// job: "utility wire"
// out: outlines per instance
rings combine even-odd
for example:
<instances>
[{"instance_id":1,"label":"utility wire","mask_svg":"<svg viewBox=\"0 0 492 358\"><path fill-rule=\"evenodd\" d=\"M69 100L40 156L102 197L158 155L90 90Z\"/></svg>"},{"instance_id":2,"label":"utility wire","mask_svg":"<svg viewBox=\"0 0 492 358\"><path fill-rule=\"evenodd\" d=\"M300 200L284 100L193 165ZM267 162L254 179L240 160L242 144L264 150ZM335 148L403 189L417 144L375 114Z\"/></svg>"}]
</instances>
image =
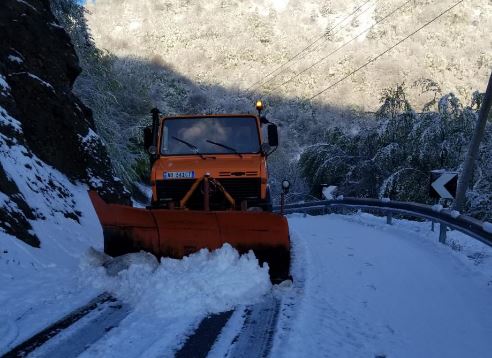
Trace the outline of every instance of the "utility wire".
<instances>
[{"instance_id":1,"label":"utility wire","mask_svg":"<svg viewBox=\"0 0 492 358\"><path fill-rule=\"evenodd\" d=\"M298 61L304 58L308 55L316 51L321 50L322 47L325 42L329 40L329 39L328 35L334 36L344 29L348 24L339 28L336 32L328 34L327 35L323 41L318 45L314 48L309 50L306 54L301 57ZM373 7L369 6L363 10L352 19L352 21L356 20L358 18L363 15ZM376 0L373 5L376 5L379 0ZM279 75L279 74L270 79L271 80Z\"/></svg>"},{"instance_id":2,"label":"utility wire","mask_svg":"<svg viewBox=\"0 0 492 358\"><path fill-rule=\"evenodd\" d=\"M324 43L329 40L328 33L325 38L320 44L304 53L301 57L296 60L295 62L297 62L305 58L310 54L321 49ZM272 81L283 73L286 68L284 68L275 75L269 79L263 82L259 87L260 88L264 87L266 84ZM355 20L367 12L371 7L372 6L369 6L351 20ZM348 24L346 24L338 29L338 30L334 32L329 34L330 35L334 36L344 29ZM379 0L375 0L377 1L372 5L375 5L378 1ZM292 64L291 66L288 66L288 68L291 68Z\"/></svg>"},{"instance_id":3,"label":"utility wire","mask_svg":"<svg viewBox=\"0 0 492 358\"><path fill-rule=\"evenodd\" d=\"M263 77L263 79L257 81L247 88L246 91L251 89L257 87L258 84L262 86L269 81L267 78L276 72L281 69L301 55L304 52L313 46L319 41L325 37L327 37L331 31L332 31L361 9L363 6L373 0L365 0L365 2L355 9L353 12L337 23L325 33L317 38L307 46L290 58L284 63L273 70Z\"/></svg>"},{"instance_id":4,"label":"utility wire","mask_svg":"<svg viewBox=\"0 0 492 358\"><path fill-rule=\"evenodd\" d=\"M282 83L278 85L272 89L268 90L269 92L273 92L288 83L297 78L304 73L308 71L322 62L339 51L347 46L358 38L366 33L382 22L384 21L397 12L402 9L411 2L415 0L407 0L407 1L395 9L379 20L374 24L368 28L364 30L331 52L303 70L296 74L292 76L288 79Z\"/></svg>"},{"instance_id":5,"label":"utility wire","mask_svg":"<svg viewBox=\"0 0 492 358\"><path fill-rule=\"evenodd\" d=\"M426 27L431 24L463 2L465 0L461 0L456 3L442 12L438 15L423 25L413 32L408 35L404 38L393 45L380 54L370 60L363 65L358 68L342 78L329 86L325 88L308 99L308 101L312 101L315 98L334 87L346 79L369 65L408 39Z\"/></svg>"}]
</instances>

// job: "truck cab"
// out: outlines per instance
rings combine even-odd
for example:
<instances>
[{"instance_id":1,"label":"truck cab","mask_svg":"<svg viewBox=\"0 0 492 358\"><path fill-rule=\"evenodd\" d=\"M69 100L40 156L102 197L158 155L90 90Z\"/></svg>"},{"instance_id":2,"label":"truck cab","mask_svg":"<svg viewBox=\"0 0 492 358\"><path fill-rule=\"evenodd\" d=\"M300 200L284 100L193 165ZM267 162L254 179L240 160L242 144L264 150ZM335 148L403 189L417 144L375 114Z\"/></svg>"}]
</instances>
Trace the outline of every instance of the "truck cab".
<instances>
[{"instance_id":1,"label":"truck cab","mask_svg":"<svg viewBox=\"0 0 492 358\"><path fill-rule=\"evenodd\" d=\"M158 112L154 110L152 127L146 128L144 134L144 145L150 154L151 164L151 182L153 190L151 206L156 208L204 210L204 195L208 195L207 204L210 210L243 210L250 209L271 211L271 201L268 185L267 157L278 144L277 127L259 114L224 114L162 117ZM266 124L267 142L263 140L263 129ZM207 185L205 190L204 184L199 181L206 177Z\"/></svg>"}]
</instances>

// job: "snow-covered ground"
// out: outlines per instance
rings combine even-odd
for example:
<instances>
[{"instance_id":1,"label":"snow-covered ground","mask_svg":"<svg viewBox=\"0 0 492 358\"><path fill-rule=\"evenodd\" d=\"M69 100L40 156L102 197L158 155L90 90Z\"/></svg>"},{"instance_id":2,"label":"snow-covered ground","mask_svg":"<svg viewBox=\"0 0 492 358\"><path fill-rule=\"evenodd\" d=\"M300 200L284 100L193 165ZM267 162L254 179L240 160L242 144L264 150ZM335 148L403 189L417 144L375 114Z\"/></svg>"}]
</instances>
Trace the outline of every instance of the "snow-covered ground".
<instances>
[{"instance_id":1,"label":"snow-covered ground","mask_svg":"<svg viewBox=\"0 0 492 358\"><path fill-rule=\"evenodd\" d=\"M130 315L87 352L87 356L162 356L177 348L206 314L228 310L239 304L255 303L271 287L266 266L262 269L253 255L240 255L228 245L213 253L202 251L183 260L164 259L159 262L139 259L143 255L132 257L130 268L113 277L108 276L91 249L103 250L103 233L87 192L87 186L71 182L61 173L40 160L14 139L9 140L0 134L0 163L7 176L16 183L22 196L36 215L37 220L29 220L32 230L40 240L40 249L30 246L0 228L0 355L63 317L75 309L84 305L103 292L109 292L131 307ZM0 106L0 124L10 127L17 132L21 131L20 123L8 115ZM19 211L17 205L0 192L0 210Z\"/></svg>"},{"instance_id":2,"label":"snow-covered ground","mask_svg":"<svg viewBox=\"0 0 492 358\"><path fill-rule=\"evenodd\" d=\"M79 223L63 217L62 213L55 213L53 217L44 210L47 220L32 221L33 229L42 237L41 248L34 248L0 230L0 354L17 343L21 342L74 309L86 303L98 294L98 290L77 279L79 264L88 247L102 248L102 231L98 223L97 218L88 197L86 187L73 185L66 180L63 184L70 189L74 199L83 213ZM53 169L52 174L57 174Z\"/></svg>"},{"instance_id":3,"label":"snow-covered ground","mask_svg":"<svg viewBox=\"0 0 492 358\"><path fill-rule=\"evenodd\" d=\"M114 329L84 353L81 357L167 357L184 343L186 336L194 330L203 318L209 314L227 311L244 304L253 304L259 301L264 294L270 291L271 287L267 267L260 267L257 260L252 253L240 256L230 245L226 244L220 249L213 252L203 250L182 260L162 259L160 264L154 269L151 264L133 265L127 270L123 271L115 278L108 277L101 267L87 277L89 281L94 283L102 289L109 290L122 300L133 305L133 311Z\"/></svg>"},{"instance_id":4,"label":"snow-covered ground","mask_svg":"<svg viewBox=\"0 0 492 358\"><path fill-rule=\"evenodd\" d=\"M478 242L456 232L449 233L449 242L452 249L437 242L438 232L431 232L430 224L397 220L393 226L385 225L385 219L365 214L350 216L333 215L312 217L293 214L289 219L294 249L294 287L277 291L284 301L272 356L291 357L490 357L492 342L492 250Z\"/></svg>"},{"instance_id":5,"label":"snow-covered ground","mask_svg":"<svg viewBox=\"0 0 492 358\"><path fill-rule=\"evenodd\" d=\"M274 286L273 293L283 302L271 357L375 357L488 357L492 347L492 249L457 232L448 233L448 247L437 243L438 231L430 232L430 224L398 220L391 226L385 225L385 219L366 214L348 216L332 215L312 217L295 214L289 216L293 248L293 285ZM83 214L80 223L61 221L58 226L53 219L33 224L34 231L42 233L42 249L35 249L4 233L0 236L0 354L107 290L130 307L130 312L119 324L83 353L82 357L167 357L180 348L206 315L241 307L224 329L221 337L235 337L245 318L240 314L246 305L255 303L272 291L265 268L260 268L253 255L240 256L228 245L215 252L202 251L182 260L165 259L160 262L136 255L130 267L110 277L94 256L86 253L90 246L101 249L102 233L84 187L66 183ZM215 345L212 357L222 357L228 348Z\"/></svg>"},{"instance_id":6,"label":"snow-covered ground","mask_svg":"<svg viewBox=\"0 0 492 358\"><path fill-rule=\"evenodd\" d=\"M18 186L19 194L33 211L33 219L27 219L32 228L31 233L40 239L40 248L32 247L0 228L0 356L17 345L104 292L109 292L131 309L129 315L87 351L85 355L102 357L115 356L168 356L183 343L186 337L206 315L231 309L238 305L256 303L271 287L267 267L260 267L253 254L239 255L229 244L212 253L204 250L182 260L163 259L159 262L149 254L134 254L117 274L112 276L101 266L105 259L96 253L103 248L103 232L89 198L86 185L72 182L64 175L39 159L18 140L0 134L0 164L7 177ZM22 131L21 124L0 106L0 124L18 133ZM0 210L20 212L18 205L0 192ZM9 90L4 80L0 76L0 89ZM82 141L89 141L95 134L91 132Z\"/></svg>"},{"instance_id":7,"label":"snow-covered ground","mask_svg":"<svg viewBox=\"0 0 492 358\"><path fill-rule=\"evenodd\" d=\"M89 253L78 260L72 260L80 266L74 267L53 264L44 268L27 267L17 270L17 261L13 262L10 275L2 272L0 302L2 308L0 323L0 355L78 307L83 305L102 292L110 292L123 303L130 305L130 314L113 329L83 353L83 357L154 357L169 356L184 343L186 336L192 332L206 315L226 311L243 304L254 304L271 289L267 267L260 267L253 254L239 255L229 244L220 249L213 252L203 250L182 260L162 259L160 265L154 257L151 261L143 257L149 254L132 254L129 265L115 276L109 276L105 268L97 264L97 257ZM6 237L18 247L24 245Z\"/></svg>"}]
</instances>

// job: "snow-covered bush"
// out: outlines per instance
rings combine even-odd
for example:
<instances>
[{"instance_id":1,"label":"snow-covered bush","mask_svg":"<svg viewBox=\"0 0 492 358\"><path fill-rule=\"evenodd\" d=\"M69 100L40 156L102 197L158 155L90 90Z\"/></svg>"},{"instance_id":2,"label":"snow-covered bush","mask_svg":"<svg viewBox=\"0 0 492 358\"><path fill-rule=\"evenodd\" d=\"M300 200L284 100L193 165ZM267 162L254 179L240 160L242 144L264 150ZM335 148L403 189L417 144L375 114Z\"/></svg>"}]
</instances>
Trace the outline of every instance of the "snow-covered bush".
<instances>
[{"instance_id":1,"label":"snow-covered bush","mask_svg":"<svg viewBox=\"0 0 492 358\"><path fill-rule=\"evenodd\" d=\"M397 86L396 90L383 91L382 106L378 113L378 125L372 129L360 131L356 135L338 128L332 128L326 134L323 142L305 148L300 160L300 168L313 193L317 192L322 184L337 185L340 192L347 196L370 197L387 197L396 200L431 203L428 193L429 187L430 171L436 169L460 171L476 121L478 110L477 105L464 107L454 94L447 94L438 101L438 111L418 113L412 111L410 105L406 102L402 86ZM492 126L488 125L486 138L483 143L472 186L468 193L467 212L479 218L492 218Z\"/></svg>"}]
</instances>

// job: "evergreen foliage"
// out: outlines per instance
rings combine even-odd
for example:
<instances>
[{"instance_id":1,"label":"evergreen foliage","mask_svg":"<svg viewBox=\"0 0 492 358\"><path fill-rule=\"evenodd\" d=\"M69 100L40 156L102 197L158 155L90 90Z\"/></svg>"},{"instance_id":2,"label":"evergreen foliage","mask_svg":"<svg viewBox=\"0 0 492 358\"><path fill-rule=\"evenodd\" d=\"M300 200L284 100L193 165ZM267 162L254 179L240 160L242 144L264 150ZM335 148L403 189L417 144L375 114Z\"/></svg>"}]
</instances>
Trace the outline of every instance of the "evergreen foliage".
<instances>
[{"instance_id":1,"label":"evergreen foliage","mask_svg":"<svg viewBox=\"0 0 492 358\"><path fill-rule=\"evenodd\" d=\"M98 133L106 146L116 173L129 188L134 181L142 176L140 162L146 162L147 157L141 149L141 131L143 127L149 120L149 110L151 106L148 89L142 80L143 73L130 73L123 71L125 67L117 57L96 47L86 23L85 18L86 9L72 0L55 0L51 2L53 12L70 36L76 50L83 71L74 84L74 91L92 111Z\"/></svg>"},{"instance_id":2,"label":"evergreen foliage","mask_svg":"<svg viewBox=\"0 0 492 358\"><path fill-rule=\"evenodd\" d=\"M354 134L344 131L338 127L330 128L325 135L324 142L309 146L302 153L299 164L303 175L311 188L311 192L316 193L322 184L335 185L339 186L339 192L347 196L389 198L395 200L431 203L428 193L431 170L441 169L460 172L476 122L480 101L480 94L475 94L473 103L465 108L454 94L448 94L439 99L437 112L414 112L405 97L405 89L403 85L399 85L394 89L383 90L381 101L382 105L377 113L378 122L376 127L361 130ZM492 127L489 124L475 173L474 184L468 195L467 210L475 216L489 219L492 215L491 191L492 187L491 143Z\"/></svg>"},{"instance_id":3,"label":"evergreen foliage","mask_svg":"<svg viewBox=\"0 0 492 358\"><path fill-rule=\"evenodd\" d=\"M441 86L435 81L423 77L408 87L402 84L383 91L379 99L381 108L375 113L362 112L362 108L352 109L309 103L298 97L288 97L272 94L268 95L266 113L269 119L278 124L281 134L281 148L270 157L270 184L274 200L278 200L281 179L288 178L293 185L287 201L296 201L320 195L320 184L338 185L342 195L362 197L388 197L392 199L428 203L429 171L435 169L460 170L474 126L482 95L475 92L470 105L464 107L453 93L442 96ZM151 55L146 51L154 48L149 43L133 44L137 37L128 38L134 51L141 49L145 59L121 55L129 51L117 50L116 41L110 53L97 48L88 30L85 17L94 18L102 14L90 14L72 0L53 0L52 4L54 12L71 36L80 59L83 72L75 84L74 90L93 111L98 131L107 146L117 173L129 187L138 180L148 177L147 155L142 150L141 129L150 122L149 109L157 105L165 114L231 112L251 112L253 99L263 95L209 84L205 81L194 82L176 72L175 66L179 67L189 54L180 54L170 66L156 49ZM489 125L475 175L474 184L468 194L467 210L476 217L492 217L492 138ZM92 11L121 10L125 7L109 1L99 3L102 7L90 7ZM415 95L407 96L408 92L419 92L424 100L422 113L416 113L410 103L417 103ZM92 22L100 36L108 26L99 22ZM228 76L217 74L215 80L225 80ZM228 61L219 68L229 70ZM208 70L199 73L209 75L215 73ZM152 41L163 38L154 34ZM151 26L154 22L145 22L146 26ZM358 100L365 103L367 96ZM242 74L251 76L251 70ZM326 81L326 77L318 76L321 80ZM255 14L252 19L261 20ZM112 17L113 22L121 19Z\"/></svg>"}]
</instances>

